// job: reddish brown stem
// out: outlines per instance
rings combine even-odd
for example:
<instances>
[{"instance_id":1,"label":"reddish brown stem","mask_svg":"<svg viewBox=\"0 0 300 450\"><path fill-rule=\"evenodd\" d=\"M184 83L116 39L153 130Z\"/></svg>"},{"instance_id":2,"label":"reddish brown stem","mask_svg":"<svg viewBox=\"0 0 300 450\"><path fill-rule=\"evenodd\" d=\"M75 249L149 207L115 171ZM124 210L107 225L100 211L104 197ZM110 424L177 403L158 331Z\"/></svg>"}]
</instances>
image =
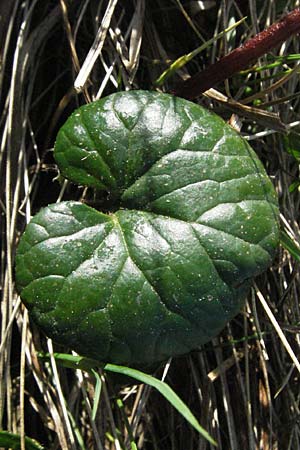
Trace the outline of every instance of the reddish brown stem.
<instances>
[{"instance_id":1,"label":"reddish brown stem","mask_svg":"<svg viewBox=\"0 0 300 450\"><path fill-rule=\"evenodd\" d=\"M184 82L173 91L174 95L192 100L208 89L213 87L218 83L230 77L237 72L246 68L260 57L282 43L294 34L300 33L300 8L296 8L282 19L269 27L249 40L244 44L222 58L214 64L205 69Z\"/></svg>"}]
</instances>

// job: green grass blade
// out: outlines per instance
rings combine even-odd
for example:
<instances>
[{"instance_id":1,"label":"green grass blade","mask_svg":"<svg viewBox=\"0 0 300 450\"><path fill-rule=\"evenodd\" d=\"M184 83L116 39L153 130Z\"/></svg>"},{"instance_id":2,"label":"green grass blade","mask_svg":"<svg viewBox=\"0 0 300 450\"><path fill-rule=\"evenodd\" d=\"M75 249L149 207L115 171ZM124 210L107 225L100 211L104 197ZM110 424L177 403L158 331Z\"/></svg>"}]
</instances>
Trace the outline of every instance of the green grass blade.
<instances>
[{"instance_id":1,"label":"green grass blade","mask_svg":"<svg viewBox=\"0 0 300 450\"><path fill-rule=\"evenodd\" d=\"M197 55L223 36L237 27L247 19L245 17L227 28L206 42L202 45L191 52L187 54L180 57L171 64L157 79L154 83L157 87L163 85L166 80L170 77L177 71L185 65Z\"/></svg>"},{"instance_id":2,"label":"green grass blade","mask_svg":"<svg viewBox=\"0 0 300 450\"><path fill-rule=\"evenodd\" d=\"M289 237L287 233L283 231L282 231L280 235L280 242L283 247L292 255L295 260L300 261L300 248L298 244L298 243Z\"/></svg>"},{"instance_id":3,"label":"green grass blade","mask_svg":"<svg viewBox=\"0 0 300 450\"><path fill-rule=\"evenodd\" d=\"M260 72L264 70L269 70L290 62L299 61L300 57L300 54L291 54L289 55L277 56L271 58L275 61L273 61L267 64L260 66L252 66L251 68L241 71L240 70L240 74L247 75L250 73L255 72Z\"/></svg>"},{"instance_id":4,"label":"green grass blade","mask_svg":"<svg viewBox=\"0 0 300 450\"><path fill-rule=\"evenodd\" d=\"M150 375L137 370L122 366L110 364L105 364L104 370L117 373L128 376L157 389L188 422L207 440L212 444L216 446L216 443L204 428L200 424L187 406L170 387L168 384L157 379ZM92 372L96 379L95 397L92 417L95 418L96 412L98 407L101 391L101 380L98 374L92 369L98 366L100 364L95 361L87 358L61 353L55 353L54 356L57 362L62 365L69 368L85 370ZM39 356L45 359L49 359L49 354L40 354Z\"/></svg>"},{"instance_id":5,"label":"green grass blade","mask_svg":"<svg viewBox=\"0 0 300 450\"><path fill-rule=\"evenodd\" d=\"M95 391L93 406L92 411L92 420L95 421L98 408L100 400L102 387L102 383L101 378L97 371L96 371L93 369L91 369L91 371L94 376L96 380Z\"/></svg>"},{"instance_id":6,"label":"green grass blade","mask_svg":"<svg viewBox=\"0 0 300 450\"><path fill-rule=\"evenodd\" d=\"M217 445L216 443L206 430L201 426L195 417L187 406L178 396L171 388L168 384L149 375L137 370L122 366L110 364L106 364L104 367L104 370L117 373L128 376L148 385L151 386L160 392L169 402L203 437L213 445Z\"/></svg>"},{"instance_id":7,"label":"green grass blade","mask_svg":"<svg viewBox=\"0 0 300 450\"><path fill-rule=\"evenodd\" d=\"M72 425L73 430L77 440L80 450L86 450L85 444L79 428L77 425L75 420L74 419L74 418L70 412L68 412L68 414L70 421Z\"/></svg>"},{"instance_id":8,"label":"green grass blade","mask_svg":"<svg viewBox=\"0 0 300 450\"><path fill-rule=\"evenodd\" d=\"M0 431L0 447L3 448L9 448L13 450L17 450L21 449L21 436L17 434L14 434L7 431ZM26 450L44 450L44 447L39 443L31 438L25 437L25 440Z\"/></svg>"},{"instance_id":9,"label":"green grass blade","mask_svg":"<svg viewBox=\"0 0 300 450\"><path fill-rule=\"evenodd\" d=\"M290 185L288 189L290 193L291 192L292 193L298 190L299 190L300 184L300 180L297 180L295 181Z\"/></svg>"},{"instance_id":10,"label":"green grass blade","mask_svg":"<svg viewBox=\"0 0 300 450\"><path fill-rule=\"evenodd\" d=\"M67 368L84 370L89 372L92 369L96 367L100 367L101 365L99 362L89 358L64 353L60 353L56 352L53 355L57 364ZM50 357L50 353L45 353L39 352L38 357L44 360L49 361Z\"/></svg>"},{"instance_id":11,"label":"green grass blade","mask_svg":"<svg viewBox=\"0 0 300 450\"><path fill-rule=\"evenodd\" d=\"M125 424L126 429L128 433L129 439L130 437L130 442L131 450L138 450L138 449L134 441L134 438L132 433L132 429L130 424L128 420L126 412L124 410L124 405L121 399L119 397L116 401L118 407L120 411Z\"/></svg>"}]
</instances>

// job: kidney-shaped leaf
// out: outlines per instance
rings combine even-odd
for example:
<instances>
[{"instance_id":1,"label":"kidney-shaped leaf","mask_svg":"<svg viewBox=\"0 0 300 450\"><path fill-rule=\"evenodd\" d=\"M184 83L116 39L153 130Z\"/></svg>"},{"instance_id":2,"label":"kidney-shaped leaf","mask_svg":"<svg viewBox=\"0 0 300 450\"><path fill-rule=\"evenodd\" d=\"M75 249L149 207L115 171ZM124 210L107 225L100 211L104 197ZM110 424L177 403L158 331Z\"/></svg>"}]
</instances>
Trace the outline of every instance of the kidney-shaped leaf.
<instances>
[{"instance_id":1,"label":"kidney-shaped leaf","mask_svg":"<svg viewBox=\"0 0 300 450\"><path fill-rule=\"evenodd\" d=\"M189 351L214 337L239 310L253 277L262 272L270 265L278 242L278 209L274 189L255 153L244 140L218 117L197 105L170 95L138 91L113 95L80 108L69 118L58 134L55 150L55 156L63 175L75 182L95 188L110 199L111 212L105 214L78 202L64 202L43 208L28 225L19 245L16 270L19 290L36 323L50 336L82 354L101 361L143 367Z\"/></svg>"}]
</instances>

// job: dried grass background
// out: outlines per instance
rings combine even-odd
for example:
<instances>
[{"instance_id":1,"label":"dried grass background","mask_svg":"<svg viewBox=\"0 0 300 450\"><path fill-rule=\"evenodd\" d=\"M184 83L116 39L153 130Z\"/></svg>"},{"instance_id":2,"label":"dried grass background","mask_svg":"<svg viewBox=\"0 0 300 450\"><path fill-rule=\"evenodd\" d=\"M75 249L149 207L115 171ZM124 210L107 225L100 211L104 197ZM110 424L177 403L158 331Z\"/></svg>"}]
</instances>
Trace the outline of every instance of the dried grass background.
<instances>
[{"instance_id":1,"label":"dried grass background","mask_svg":"<svg viewBox=\"0 0 300 450\"><path fill-rule=\"evenodd\" d=\"M77 106L118 90L141 88L150 90L158 77L174 59L188 53L236 21L247 15L244 23L201 53L162 87L164 91L171 90L175 84L200 70L299 5L298 1L250 0L226 1L134 0L57 0L53 1L31 0L3 0L0 4L0 58L1 146L0 150L1 214L1 271L0 428L21 434L21 449L25 450L24 435L35 438L48 449L79 449L212 450L212 446L196 433L157 393L142 385L116 390L109 378L103 380L101 399L95 419L91 414L94 398L95 380L85 372L57 367L54 359L46 363L37 358L40 350L52 352L54 344L41 335L31 322L14 289L14 256L19 237L30 218L41 206L64 199L81 199L85 191L57 178L57 170L52 154L56 133L67 117ZM188 405L222 450L300 450L300 434L299 343L299 264L281 246L272 268L257 280L250 293L244 309L215 340L189 355L172 361L167 368L166 380ZM240 107L236 117L215 92L199 98L199 102L241 126L241 132L251 143L263 162L278 192L282 217L282 225L296 245L299 240L299 168L300 154L299 133L299 37L293 37L256 63L259 68L281 56L296 54L295 60L236 76L217 87L220 94L267 113L267 118L255 110L249 115ZM277 119L268 120L268 113L280 114ZM74 84L82 87L81 93L74 89Z\"/></svg>"}]
</instances>

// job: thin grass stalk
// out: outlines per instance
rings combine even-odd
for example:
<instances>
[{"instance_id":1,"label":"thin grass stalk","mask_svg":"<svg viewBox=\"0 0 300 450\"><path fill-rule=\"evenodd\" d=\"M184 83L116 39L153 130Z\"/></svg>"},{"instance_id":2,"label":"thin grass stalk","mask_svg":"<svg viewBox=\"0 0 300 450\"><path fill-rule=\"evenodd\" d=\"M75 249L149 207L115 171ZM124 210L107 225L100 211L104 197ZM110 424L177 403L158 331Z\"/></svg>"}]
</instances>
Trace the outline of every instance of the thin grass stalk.
<instances>
[{"instance_id":1,"label":"thin grass stalk","mask_svg":"<svg viewBox=\"0 0 300 450\"><path fill-rule=\"evenodd\" d=\"M118 2L118 0L109 0L106 11L94 42L88 54L74 83L74 86L77 91L79 91L84 87L96 61L98 57L102 50L106 37L113 13Z\"/></svg>"},{"instance_id":2,"label":"thin grass stalk","mask_svg":"<svg viewBox=\"0 0 300 450\"><path fill-rule=\"evenodd\" d=\"M238 450L239 446L238 445L233 414L232 407L230 399L231 398L227 382L226 375L227 374L220 370L220 376L222 392L222 396L225 413L227 424L228 434L230 445L231 450ZM215 345L215 353L218 366L222 364L222 354L221 349L216 346L217 342L214 338L213 342Z\"/></svg>"},{"instance_id":3,"label":"thin grass stalk","mask_svg":"<svg viewBox=\"0 0 300 450\"><path fill-rule=\"evenodd\" d=\"M116 450L120 450L122 449L122 445L121 444L118 436L116 424L112 410L112 405L110 401L106 384L104 381L103 385L103 389L104 399L109 420L111 428L111 432L113 437L113 442Z\"/></svg>"},{"instance_id":4,"label":"thin grass stalk","mask_svg":"<svg viewBox=\"0 0 300 450\"><path fill-rule=\"evenodd\" d=\"M299 361L289 343L283 332L270 308L267 303L264 297L258 288L255 284L256 294L265 311L269 318L279 337L282 343L293 362L299 373L300 373L300 365Z\"/></svg>"},{"instance_id":5,"label":"thin grass stalk","mask_svg":"<svg viewBox=\"0 0 300 450\"><path fill-rule=\"evenodd\" d=\"M229 323L228 327L229 333L229 338L232 342L232 347L237 373L239 383L239 387L243 401L244 405L244 409L248 428L247 434L249 442L249 450L255 450L255 439L253 433L253 425L252 421L251 408L249 408L249 392L246 391L247 387L247 381L245 387L245 378L249 380L250 377L249 372L249 360L245 362L245 377L242 375L242 371L240 365L240 360L246 358L245 349L242 354L239 354L234 344L234 340L230 325ZM248 337L247 328L247 322L244 318L244 323L245 329L244 333L245 339L245 343L244 350L247 346L247 335Z\"/></svg>"},{"instance_id":6,"label":"thin grass stalk","mask_svg":"<svg viewBox=\"0 0 300 450\"><path fill-rule=\"evenodd\" d=\"M91 404L84 383L84 379L85 381L84 375L81 370L77 370L76 372L81 391L82 391L83 397L86 407L90 422L94 434L95 440L95 445L98 450L103 450L103 446L101 440L95 421L92 416L93 416Z\"/></svg>"},{"instance_id":7,"label":"thin grass stalk","mask_svg":"<svg viewBox=\"0 0 300 450\"><path fill-rule=\"evenodd\" d=\"M25 437L25 416L24 418L25 410L25 401L24 397L25 391L25 361L26 363L25 351L21 352L20 365L20 394L19 392L20 398L20 424L21 450L26 450ZM28 313L26 309L23 314L23 318L22 333L21 340L22 350L26 345L26 339L28 323Z\"/></svg>"},{"instance_id":8,"label":"thin grass stalk","mask_svg":"<svg viewBox=\"0 0 300 450\"><path fill-rule=\"evenodd\" d=\"M54 380L54 384L55 384L62 413L64 420L64 425L65 423L68 439L68 444L70 449L76 450L76 448L73 430L70 421L66 405L66 401L64 397L63 393L56 363L55 359L53 355L53 344L51 340L47 339L48 350L50 355L50 359Z\"/></svg>"},{"instance_id":9,"label":"thin grass stalk","mask_svg":"<svg viewBox=\"0 0 300 450\"><path fill-rule=\"evenodd\" d=\"M255 438L253 431L254 426L253 425L253 414L251 402L250 383L251 376L250 375L249 349L247 340L246 338L244 344L245 366L245 386L246 408L247 422L248 428L249 438L250 436L249 442L249 446L250 450L255 450L256 447ZM248 322L246 316L244 316L244 335L248 337ZM247 301L246 308L248 315L250 311L250 309Z\"/></svg>"},{"instance_id":10,"label":"thin grass stalk","mask_svg":"<svg viewBox=\"0 0 300 450\"><path fill-rule=\"evenodd\" d=\"M7 124L7 141L3 143L7 147L6 160L5 187L6 228L6 268L2 311L4 311L3 318L2 327L6 328L10 316L13 308L13 298L14 294L13 287L13 278L12 274L15 231L15 206L13 202L15 192L13 192L15 180L13 174L15 170L14 162L16 161L14 155L14 145L19 142L13 137L15 110L20 108L19 101L20 100L17 81L17 74L19 61L21 50L24 40L24 33L26 33L26 27L28 24L28 17L24 17L19 33L13 58L12 73L12 78L9 97ZM2 368L1 370L2 394L5 392L5 386L11 387L10 365L8 364L9 358L9 352L6 356L6 368L5 381L3 384L3 365L5 362L2 358L1 364ZM9 424L11 427L11 393L6 389L6 398ZM16 182L16 195L19 195L20 172L19 171ZM9 351L9 345L6 350Z\"/></svg>"}]
</instances>

